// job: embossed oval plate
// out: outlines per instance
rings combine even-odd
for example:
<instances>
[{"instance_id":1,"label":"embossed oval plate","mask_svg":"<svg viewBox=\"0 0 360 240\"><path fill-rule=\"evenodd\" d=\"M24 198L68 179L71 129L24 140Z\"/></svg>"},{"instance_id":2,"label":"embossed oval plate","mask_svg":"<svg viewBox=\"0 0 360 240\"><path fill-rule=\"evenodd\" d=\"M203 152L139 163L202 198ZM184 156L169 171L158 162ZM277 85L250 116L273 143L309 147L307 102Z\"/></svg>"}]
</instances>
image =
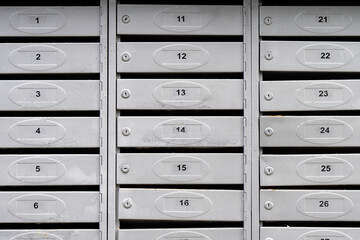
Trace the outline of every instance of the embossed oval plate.
<instances>
[{"instance_id":1,"label":"embossed oval plate","mask_svg":"<svg viewBox=\"0 0 360 240\"><path fill-rule=\"evenodd\" d=\"M191 231L178 231L174 232L171 232L163 235L158 238L157 240L167 240L171 239L176 240L198 240L211 240L209 237L203 234L197 232Z\"/></svg>"},{"instance_id":2,"label":"embossed oval plate","mask_svg":"<svg viewBox=\"0 0 360 240\"><path fill-rule=\"evenodd\" d=\"M36 231L38 232L32 232L24 233L17 235L10 239L11 240L62 240L64 239L56 235L52 234L48 232L40 232Z\"/></svg>"},{"instance_id":3,"label":"embossed oval plate","mask_svg":"<svg viewBox=\"0 0 360 240\"><path fill-rule=\"evenodd\" d=\"M153 92L153 98L160 103L166 105L176 107L188 107L202 104L208 100L210 95L210 90L203 85L197 83L185 81L175 81L173 82L169 82L161 85L155 88Z\"/></svg>"}]
</instances>

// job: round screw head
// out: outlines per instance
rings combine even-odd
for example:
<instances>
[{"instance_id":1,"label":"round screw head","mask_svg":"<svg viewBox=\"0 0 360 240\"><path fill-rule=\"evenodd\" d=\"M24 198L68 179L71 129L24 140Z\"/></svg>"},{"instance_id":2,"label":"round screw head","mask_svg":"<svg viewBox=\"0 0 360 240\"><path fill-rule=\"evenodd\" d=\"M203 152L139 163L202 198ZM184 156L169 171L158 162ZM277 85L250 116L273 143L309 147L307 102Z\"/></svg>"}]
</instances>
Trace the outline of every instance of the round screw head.
<instances>
[{"instance_id":1,"label":"round screw head","mask_svg":"<svg viewBox=\"0 0 360 240\"><path fill-rule=\"evenodd\" d=\"M123 206L126 208L131 208L133 204L132 200L129 198L125 199L123 201Z\"/></svg>"},{"instance_id":2,"label":"round screw head","mask_svg":"<svg viewBox=\"0 0 360 240\"><path fill-rule=\"evenodd\" d=\"M267 51L265 54L265 59L268 60L272 60L273 58L273 53L271 51Z\"/></svg>"},{"instance_id":3,"label":"round screw head","mask_svg":"<svg viewBox=\"0 0 360 240\"><path fill-rule=\"evenodd\" d=\"M125 128L122 130L122 134L125 136L129 136L131 133L131 132L130 128Z\"/></svg>"},{"instance_id":4,"label":"round screw head","mask_svg":"<svg viewBox=\"0 0 360 240\"><path fill-rule=\"evenodd\" d=\"M268 16L269 17L265 17L264 19L264 23L267 25L271 25L272 23L272 18Z\"/></svg>"},{"instance_id":5,"label":"round screw head","mask_svg":"<svg viewBox=\"0 0 360 240\"><path fill-rule=\"evenodd\" d=\"M130 22L130 17L128 15L124 15L123 17L122 15L122 22L126 24Z\"/></svg>"},{"instance_id":6,"label":"round screw head","mask_svg":"<svg viewBox=\"0 0 360 240\"><path fill-rule=\"evenodd\" d=\"M267 168L266 166L264 170L265 174L269 175L273 174L274 170L273 167L269 166L267 166Z\"/></svg>"},{"instance_id":7,"label":"round screw head","mask_svg":"<svg viewBox=\"0 0 360 240\"><path fill-rule=\"evenodd\" d=\"M130 166L126 164L125 164L121 166L121 171L124 173L128 173L130 170Z\"/></svg>"},{"instance_id":8,"label":"round screw head","mask_svg":"<svg viewBox=\"0 0 360 240\"><path fill-rule=\"evenodd\" d=\"M270 101L271 100L273 99L273 94L274 93L269 92L265 93L265 96L264 96L266 100Z\"/></svg>"},{"instance_id":9,"label":"round screw head","mask_svg":"<svg viewBox=\"0 0 360 240\"><path fill-rule=\"evenodd\" d=\"M265 132L265 135L270 136L273 134L273 129L269 127L267 127L264 132Z\"/></svg>"},{"instance_id":10,"label":"round screw head","mask_svg":"<svg viewBox=\"0 0 360 240\"><path fill-rule=\"evenodd\" d=\"M126 99L130 97L130 91L127 89L123 89L121 92L121 94L122 98Z\"/></svg>"},{"instance_id":11,"label":"round screw head","mask_svg":"<svg viewBox=\"0 0 360 240\"><path fill-rule=\"evenodd\" d=\"M129 61L131 57L129 53L125 52L121 55L121 59L125 62L128 62Z\"/></svg>"},{"instance_id":12,"label":"round screw head","mask_svg":"<svg viewBox=\"0 0 360 240\"><path fill-rule=\"evenodd\" d=\"M273 208L273 203L271 201L267 201L267 203L266 201L264 205L265 209L270 210Z\"/></svg>"}]
</instances>

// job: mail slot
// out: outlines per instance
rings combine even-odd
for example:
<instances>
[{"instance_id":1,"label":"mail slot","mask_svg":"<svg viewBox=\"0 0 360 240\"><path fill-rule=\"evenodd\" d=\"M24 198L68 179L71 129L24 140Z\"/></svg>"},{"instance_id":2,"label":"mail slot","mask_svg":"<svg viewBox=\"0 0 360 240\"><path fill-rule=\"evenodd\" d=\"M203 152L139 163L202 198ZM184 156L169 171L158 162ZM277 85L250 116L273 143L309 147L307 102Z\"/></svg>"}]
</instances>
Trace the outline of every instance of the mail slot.
<instances>
[{"instance_id":1,"label":"mail slot","mask_svg":"<svg viewBox=\"0 0 360 240\"><path fill-rule=\"evenodd\" d=\"M0 22L1 36L99 36L99 27L100 11L99 7L84 7L86 6L78 7L73 6L71 7L0 7Z\"/></svg>"},{"instance_id":2,"label":"mail slot","mask_svg":"<svg viewBox=\"0 0 360 240\"><path fill-rule=\"evenodd\" d=\"M358 26L360 22L359 12L360 8L356 6L335 7L331 6L290 6L292 7L284 6L262 6L260 9L260 35L265 36L358 36L360 33Z\"/></svg>"},{"instance_id":3,"label":"mail slot","mask_svg":"<svg viewBox=\"0 0 360 240\"><path fill-rule=\"evenodd\" d=\"M343 146L352 147L359 146L360 136L360 118L356 116L307 116L303 117L299 116L265 116L260 118L260 145L264 147L273 147L277 146L288 147L304 147L308 146L313 147L324 147Z\"/></svg>"},{"instance_id":4,"label":"mail slot","mask_svg":"<svg viewBox=\"0 0 360 240\"><path fill-rule=\"evenodd\" d=\"M0 211L1 217L0 222L5 223L17 223L32 222L36 223L41 222L55 222L59 223L76 222L99 222L99 192L20 192L16 192L0 192Z\"/></svg>"},{"instance_id":5,"label":"mail slot","mask_svg":"<svg viewBox=\"0 0 360 240\"><path fill-rule=\"evenodd\" d=\"M354 190L260 190L260 220L263 221L359 221L360 207L359 203L360 199L360 191Z\"/></svg>"},{"instance_id":6,"label":"mail slot","mask_svg":"<svg viewBox=\"0 0 360 240\"><path fill-rule=\"evenodd\" d=\"M124 240L122 239L131 240L140 240L144 239L153 240L179 239L187 239L191 240L195 239L200 240L209 240L207 239L216 240L222 240L225 235L227 239L232 240L243 240L243 228L178 228L176 229L150 229L128 230L118 230L118 240Z\"/></svg>"},{"instance_id":7,"label":"mail slot","mask_svg":"<svg viewBox=\"0 0 360 240\"><path fill-rule=\"evenodd\" d=\"M182 147L186 146L191 147L195 146L220 147L238 147L243 146L243 117L118 117L118 147L154 147L161 146Z\"/></svg>"},{"instance_id":8,"label":"mail slot","mask_svg":"<svg viewBox=\"0 0 360 240\"><path fill-rule=\"evenodd\" d=\"M0 71L2 74L13 73L99 73L100 69L99 64L99 43L0 43Z\"/></svg>"},{"instance_id":9,"label":"mail slot","mask_svg":"<svg viewBox=\"0 0 360 240\"><path fill-rule=\"evenodd\" d=\"M117 34L164 35L243 35L243 19L241 6L219 6L193 5L189 6L183 5L128 5L122 4L118 6L118 19Z\"/></svg>"},{"instance_id":10,"label":"mail slot","mask_svg":"<svg viewBox=\"0 0 360 240\"><path fill-rule=\"evenodd\" d=\"M243 72L243 42L228 42L224 43L220 42L162 42L158 43L154 42L119 42L117 46L117 72L122 73L153 72Z\"/></svg>"},{"instance_id":11,"label":"mail slot","mask_svg":"<svg viewBox=\"0 0 360 240\"><path fill-rule=\"evenodd\" d=\"M119 79L117 82L118 89L117 94L117 108L120 109L243 109L243 80L237 79L171 79L166 80L162 79Z\"/></svg>"},{"instance_id":12,"label":"mail slot","mask_svg":"<svg viewBox=\"0 0 360 240\"><path fill-rule=\"evenodd\" d=\"M62 147L73 148L99 147L99 118L95 117L2 117L0 120L0 124L2 127L0 130L0 147L5 148L58 148Z\"/></svg>"},{"instance_id":13,"label":"mail slot","mask_svg":"<svg viewBox=\"0 0 360 240\"><path fill-rule=\"evenodd\" d=\"M260 71L285 71L308 72L359 72L360 70L358 67L360 63L360 43L356 42L336 42L314 41L262 41L260 45Z\"/></svg>"},{"instance_id":14,"label":"mail slot","mask_svg":"<svg viewBox=\"0 0 360 240\"><path fill-rule=\"evenodd\" d=\"M358 235L359 237L360 231L358 228L347 228L349 227L338 228L330 227L332 228L324 227L260 227L260 239L263 240L270 238L274 240L294 240L317 239L338 239L349 240L356 239Z\"/></svg>"},{"instance_id":15,"label":"mail slot","mask_svg":"<svg viewBox=\"0 0 360 240\"><path fill-rule=\"evenodd\" d=\"M118 168L117 175L117 183L120 184L243 184L243 154L124 154L121 153L117 155L117 164Z\"/></svg>"},{"instance_id":16,"label":"mail slot","mask_svg":"<svg viewBox=\"0 0 360 240\"><path fill-rule=\"evenodd\" d=\"M307 155L262 155L260 158L260 178L262 186L294 186L317 185L357 185L360 183L358 174L360 167L359 159L360 155L356 154L312 154Z\"/></svg>"},{"instance_id":17,"label":"mail slot","mask_svg":"<svg viewBox=\"0 0 360 240\"><path fill-rule=\"evenodd\" d=\"M91 239L96 240L100 240L100 230L76 230L78 229L72 230L57 230L39 229L34 230L0 230L0 238L8 240L21 240L25 239L38 240L86 240Z\"/></svg>"},{"instance_id":18,"label":"mail slot","mask_svg":"<svg viewBox=\"0 0 360 240\"><path fill-rule=\"evenodd\" d=\"M0 169L0 185L5 186L30 185L99 185L100 162L99 155L80 155L68 154L66 155L0 155L0 163L2 167Z\"/></svg>"},{"instance_id":19,"label":"mail slot","mask_svg":"<svg viewBox=\"0 0 360 240\"><path fill-rule=\"evenodd\" d=\"M227 190L203 190L181 189L131 189L121 188L118 197L119 201L118 206L119 206L118 213L119 218L124 219L151 220L188 220L211 221L243 221L243 191Z\"/></svg>"},{"instance_id":20,"label":"mail slot","mask_svg":"<svg viewBox=\"0 0 360 240\"><path fill-rule=\"evenodd\" d=\"M86 110L90 110L94 111L99 110L99 93L100 91L99 86L100 84L98 80L17 80L2 80L0 83L0 110L9 111L13 111L17 110L24 111L30 111L39 110L43 111L48 110L78 110L82 111Z\"/></svg>"},{"instance_id":21,"label":"mail slot","mask_svg":"<svg viewBox=\"0 0 360 240\"><path fill-rule=\"evenodd\" d=\"M355 110L360 109L360 97L355 93L360 92L360 82L357 80L344 80L338 81L323 80L319 81L262 81L260 84L260 101L261 111L316 111L351 110Z\"/></svg>"}]
</instances>

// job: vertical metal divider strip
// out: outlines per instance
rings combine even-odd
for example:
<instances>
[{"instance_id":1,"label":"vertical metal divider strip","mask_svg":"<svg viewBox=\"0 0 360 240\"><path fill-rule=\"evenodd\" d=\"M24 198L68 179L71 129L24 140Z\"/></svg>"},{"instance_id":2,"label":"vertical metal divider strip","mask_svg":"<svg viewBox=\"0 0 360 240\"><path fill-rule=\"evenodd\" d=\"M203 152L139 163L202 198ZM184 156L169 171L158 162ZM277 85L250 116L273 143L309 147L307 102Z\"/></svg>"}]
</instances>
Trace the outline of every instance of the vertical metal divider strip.
<instances>
[{"instance_id":1,"label":"vertical metal divider strip","mask_svg":"<svg viewBox=\"0 0 360 240\"><path fill-rule=\"evenodd\" d=\"M108 137L107 133L108 107L108 101L107 97L108 85L108 53L107 49L108 45L108 9L107 0L101 0L100 5L100 72L100 140L100 197L100 223L99 225L101 233L101 239L103 240L107 239L107 183L108 175L107 177L108 155L107 143Z\"/></svg>"},{"instance_id":2,"label":"vertical metal divider strip","mask_svg":"<svg viewBox=\"0 0 360 240\"><path fill-rule=\"evenodd\" d=\"M260 189L259 182L259 156L260 152L259 141L259 82L261 78L259 70L259 0L252 0L252 4L251 9L252 14L251 19L252 19L251 26L252 31L251 33L252 39L251 53L252 57L251 62L251 76L252 94L251 99L252 121L251 146L252 150L251 161L252 174L251 178L252 192L252 240L256 240L260 239L260 225L259 214L260 210L259 193Z\"/></svg>"},{"instance_id":3,"label":"vertical metal divider strip","mask_svg":"<svg viewBox=\"0 0 360 240\"><path fill-rule=\"evenodd\" d=\"M108 75L109 79L108 86L108 240L115 240L117 235L117 230L119 226L117 218L116 205L117 207L116 198L116 128L116 117L117 113L116 108L116 79L117 75L116 70L116 43L117 39L116 30L116 22L117 18L116 14L116 7L117 5L116 0L108 0L109 21L108 28Z\"/></svg>"},{"instance_id":4,"label":"vertical metal divider strip","mask_svg":"<svg viewBox=\"0 0 360 240\"><path fill-rule=\"evenodd\" d=\"M252 177L251 168L251 142L252 137L251 132L252 126L251 105L252 101L251 96L252 98L251 88L252 90L251 77L251 45L251 27L252 29L251 20L251 0L244 0L243 5L243 20L244 34L243 38L244 46L244 73L243 77L244 81L244 124L244 162L243 160L244 168L244 226L244 240L251 240L251 214L252 210L251 191L251 175Z\"/></svg>"}]
</instances>

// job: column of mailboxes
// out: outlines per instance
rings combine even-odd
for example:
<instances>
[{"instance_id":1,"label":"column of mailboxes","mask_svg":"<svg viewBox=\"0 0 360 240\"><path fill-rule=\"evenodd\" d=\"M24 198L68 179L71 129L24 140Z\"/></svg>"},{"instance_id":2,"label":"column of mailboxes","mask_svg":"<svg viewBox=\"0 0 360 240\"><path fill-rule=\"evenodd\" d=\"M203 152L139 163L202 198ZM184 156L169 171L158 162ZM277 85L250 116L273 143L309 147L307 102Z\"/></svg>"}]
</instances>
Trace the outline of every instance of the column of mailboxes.
<instances>
[{"instance_id":1,"label":"column of mailboxes","mask_svg":"<svg viewBox=\"0 0 360 240\"><path fill-rule=\"evenodd\" d=\"M0 239L100 239L98 227L99 219L99 155L97 154L99 146L99 42L99 7L87 7L0 7L0 132L0 185L7 190L0 190ZM82 222L81 230L75 228ZM92 230L86 227L95 225ZM60 226L64 227L68 230L61 230ZM90 191L85 189L96 189Z\"/></svg>"},{"instance_id":2,"label":"column of mailboxes","mask_svg":"<svg viewBox=\"0 0 360 240\"><path fill-rule=\"evenodd\" d=\"M263 79L260 83L260 107L263 114L260 120L260 144L263 149L263 153L260 158L260 180L261 184L260 199L260 219L263 223L261 230L261 239L275 240L296 239L356 239L360 232L359 226L360 216L360 179L358 173L360 166L359 146L360 142L360 119L359 115L360 99L358 94L360 86L359 74L360 52L360 42L352 41L350 37L360 36L360 7L308 7L262 6L260 10L260 34L262 38L260 45L260 69L263 74ZM271 41L266 39L271 36Z\"/></svg>"},{"instance_id":3,"label":"column of mailboxes","mask_svg":"<svg viewBox=\"0 0 360 240\"><path fill-rule=\"evenodd\" d=\"M228 239L242 239L243 203L243 193L241 189L243 182L243 165L241 152L243 144L243 82L241 78L243 70L243 44L241 38L243 31L242 6L127 5L118 4L117 32L120 40L117 44L117 107L119 111L117 122L117 148L118 218L120 222L119 239L124 240L179 238L183 239L208 238L213 240L222 239L225 234ZM127 220L131 220L132 228L136 228L139 220L143 226L155 226L168 229L122 229ZM240 41L211 41L220 34L225 40L231 36ZM221 223L222 228L206 227L211 222ZM230 116L218 116L221 111L230 112ZM194 222L193 228L180 228L182 226L190 226L189 221ZM234 186L234 190L223 190L223 185L230 189ZM239 227L229 227L223 222L232 222L231 226ZM206 228L194 228L200 224ZM216 149L229 150L217 152Z\"/></svg>"}]
</instances>

